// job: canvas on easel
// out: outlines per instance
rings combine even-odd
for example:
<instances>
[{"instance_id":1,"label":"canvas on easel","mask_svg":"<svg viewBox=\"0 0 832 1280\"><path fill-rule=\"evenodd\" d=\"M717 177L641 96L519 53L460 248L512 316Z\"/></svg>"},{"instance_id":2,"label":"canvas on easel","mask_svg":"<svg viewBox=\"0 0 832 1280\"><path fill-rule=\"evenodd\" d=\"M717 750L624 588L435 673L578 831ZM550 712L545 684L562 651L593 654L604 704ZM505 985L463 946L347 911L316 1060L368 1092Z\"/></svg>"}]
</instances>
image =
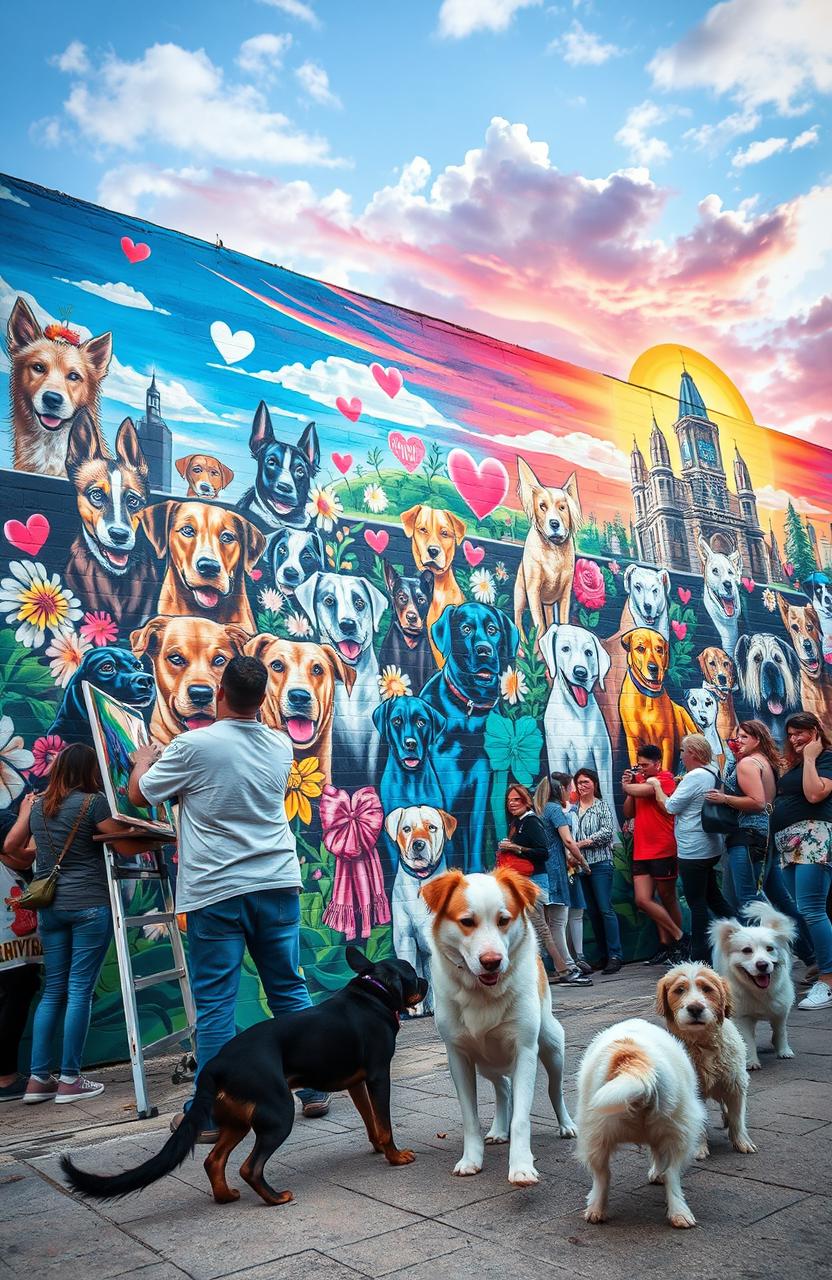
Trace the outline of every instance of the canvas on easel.
<instances>
[{"instance_id":1,"label":"canvas on easel","mask_svg":"<svg viewBox=\"0 0 832 1280\"><path fill-rule=\"evenodd\" d=\"M132 756L138 747L149 744L147 728L142 718L132 709L85 681L82 687L105 793L109 803L112 817L135 827L140 827L173 840L175 836L173 813L169 801L157 806L136 806L128 799L128 783L132 765Z\"/></svg>"}]
</instances>

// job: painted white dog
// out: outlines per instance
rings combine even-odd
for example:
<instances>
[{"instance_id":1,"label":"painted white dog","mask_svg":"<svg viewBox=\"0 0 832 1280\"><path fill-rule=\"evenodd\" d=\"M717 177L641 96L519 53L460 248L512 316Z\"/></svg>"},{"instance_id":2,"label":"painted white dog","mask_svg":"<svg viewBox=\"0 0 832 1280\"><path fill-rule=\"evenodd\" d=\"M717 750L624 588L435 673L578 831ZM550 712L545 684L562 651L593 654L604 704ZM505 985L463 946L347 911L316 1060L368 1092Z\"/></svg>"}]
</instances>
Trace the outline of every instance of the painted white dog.
<instances>
[{"instance_id":1,"label":"painted white dog","mask_svg":"<svg viewBox=\"0 0 832 1280\"><path fill-rule=\"evenodd\" d=\"M708 685L704 684L700 688L689 688L685 694L685 702L698 731L705 736L712 750L714 760L721 764L725 762L726 748L721 739L717 729L717 721L720 705L716 695Z\"/></svg>"},{"instance_id":2,"label":"painted white dog","mask_svg":"<svg viewBox=\"0 0 832 1280\"><path fill-rule=\"evenodd\" d=\"M625 571L623 580L628 599L623 610L620 629L624 631L636 628L649 628L659 632L665 640L669 640L670 626L669 622L668 601L671 585L670 575L666 570L632 564Z\"/></svg>"},{"instance_id":3,"label":"painted white dog","mask_svg":"<svg viewBox=\"0 0 832 1280\"><path fill-rule=\"evenodd\" d=\"M700 534L697 545L703 566L705 608L720 637L722 648L730 654L734 654L739 635L740 603L739 587L743 565L741 552L737 549L729 555L714 551Z\"/></svg>"}]
</instances>

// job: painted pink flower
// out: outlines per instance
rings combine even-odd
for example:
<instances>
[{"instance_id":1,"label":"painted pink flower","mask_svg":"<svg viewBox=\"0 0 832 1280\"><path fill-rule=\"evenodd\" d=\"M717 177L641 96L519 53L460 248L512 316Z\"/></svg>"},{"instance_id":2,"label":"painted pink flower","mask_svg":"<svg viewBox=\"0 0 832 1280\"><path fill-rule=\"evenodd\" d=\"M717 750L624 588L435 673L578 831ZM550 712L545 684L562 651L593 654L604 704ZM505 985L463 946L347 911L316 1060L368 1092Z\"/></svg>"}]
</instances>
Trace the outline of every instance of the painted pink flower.
<instances>
[{"instance_id":1,"label":"painted pink flower","mask_svg":"<svg viewBox=\"0 0 832 1280\"><path fill-rule=\"evenodd\" d=\"M312 879L316 880L320 880L322 877L322 871L319 869L317 869L312 872Z\"/></svg>"},{"instance_id":2,"label":"painted pink flower","mask_svg":"<svg viewBox=\"0 0 832 1280\"><path fill-rule=\"evenodd\" d=\"M621 570L620 563L615 560L608 561L608 568L610 572L614 575L620 574Z\"/></svg>"},{"instance_id":3,"label":"painted pink flower","mask_svg":"<svg viewBox=\"0 0 832 1280\"><path fill-rule=\"evenodd\" d=\"M86 612L82 625L79 629L81 636L86 640L97 646L112 645L116 641L118 634L118 629L110 614L104 611Z\"/></svg>"},{"instance_id":4,"label":"painted pink flower","mask_svg":"<svg viewBox=\"0 0 832 1280\"><path fill-rule=\"evenodd\" d=\"M59 735L49 734L39 738L32 744L32 752L34 759L31 772L38 777L42 777L49 774L55 759L66 745Z\"/></svg>"},{"instance_id":5,"label":"painted pink flower","mask_svg":"<svg viewBox=\"0 0 832 1280\"><path fill-rule=\"evenodd\" d=\"M606 600L606 586L602 571L594 561L583 559L577 559L575 566L573 588L575 596L579 603L589 609L595 610L603 607Z\"/></svg>"}]
</instances>

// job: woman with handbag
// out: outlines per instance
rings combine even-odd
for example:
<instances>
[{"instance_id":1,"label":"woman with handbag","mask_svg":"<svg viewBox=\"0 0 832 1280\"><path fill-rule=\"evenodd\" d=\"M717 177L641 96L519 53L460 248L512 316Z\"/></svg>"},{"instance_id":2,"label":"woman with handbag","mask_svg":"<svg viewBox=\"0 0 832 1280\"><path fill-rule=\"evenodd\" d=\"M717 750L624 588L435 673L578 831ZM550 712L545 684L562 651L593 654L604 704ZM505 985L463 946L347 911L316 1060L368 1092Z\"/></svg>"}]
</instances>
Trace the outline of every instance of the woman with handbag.
<instances>
[{"instance_id":1,"label":"woman with handbag","mask_svg":"<svg viewBox=\"0 0 832 1280\"><path fill-rule=\"evenodd\" d=\"M26 799L5 842L6 851L24 859L31 836L35 846L36 875L26 895L27 904L38 908L44 957L45 987L34 1018L30 1078L22 1101L66 1103L102 1093L104 1085L81 1075L82 1058L89 1026L93 993L112 935L112 921L102 843L94 841L94 834L114 835L124 833L125 825L111 819L94 750L81 743L67 746L54 761L46 790L39 798ZM64 1032L59 1079L52 1074L52 1043L60 1021Z\"/></svg>"},{"instance_id":2,"label":"woman with handbag","mask_svg":"<svg viewBox=\"0 0 832 1280\"><path fill-rule=\"evenodd\" d=\"M702 822L705 832L725 834L726 851L723 867L723 892L741 919L743 909L749 902L763 900L760 884L764 871L769 838L769 822L777 786L780 758L776 745L767 727L760 720L748 720L739 723L732 740L735 760L725 772L724 790L713 788L706 792L702 813ZM718 806L716 813L710 806Z\"/></svg>"},{"instance_id":3,"label":"woman with handbag","mask_svg":"<svg viewBox=\"0 0 832 1280\"><path fill-rule=\"evenodd\" d=\"M571 779L564 773L554 773L544 777L538 785L534 795L534 812L542 828L547 854L545 863L546 881L546 904L542 909L547 931L553 945L546 945L557 972L550 980L568 985L593 986L591 977L584 973L570 955L566 935L566 927L570 904L569 871L581 867L588 869L583 854L576 844L565 808Z\"/></svg>"}]
</instances>

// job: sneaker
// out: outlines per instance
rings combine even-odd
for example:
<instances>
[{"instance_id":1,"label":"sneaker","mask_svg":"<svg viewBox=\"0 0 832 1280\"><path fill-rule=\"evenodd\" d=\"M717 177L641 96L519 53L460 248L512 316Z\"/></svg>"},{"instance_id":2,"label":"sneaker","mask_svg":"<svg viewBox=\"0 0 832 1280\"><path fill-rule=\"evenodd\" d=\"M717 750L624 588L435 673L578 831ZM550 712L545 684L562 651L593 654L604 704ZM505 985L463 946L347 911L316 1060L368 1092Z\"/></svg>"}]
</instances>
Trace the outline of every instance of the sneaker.
<instances>
[{"instance_id":1,"label":"sneaker","mask_svg":"<svg viewBox=\"0 0 832 1280\"><path fill-rule=\"evenodd\" d=\"M657 952L647 960L643 962L645 966L657 966L663 964L667 961L669 953L669 947L661 946Z\"/></svg>"},{"instance_id":2,"label":"sneaker","mask_svg":"<svg viewBox=\"0 0 832 1280\"><path fill-rule=\"evenodd\" d=\"M29 1079L22 1100L25 1104L33 1104L53 1100L56 1096L59 1086L58 1080L52 1074L45 1081L33 1075Z\"/></svg>"},{"instance_id":3,"label":"sneaker","mask_svg":"<svg viewBox=\"0 0 832 1280\"><path fill-rule=\"evenodd\" d=\"M809 992L797 1005L798 1009L813 1010L827 1008L832 1008L832 987L824 981L817 981L812 987Z\"/></svg>"},{"instance_id":4,"label":"sneaker","mask_svg":"<svg viewBox=\"0 0 832 1280\"><path fill-rule=\"evenodd\" d=\"M618 973L623 965L623 961L621 957L612 957L602 971L603 974L610 975Z\"/></svg>"},{"instance_id":5,"label":"sneaker","mask_svg":"<svg viewBox=\"0 0 832 1280\"><path fill-rule=\"evenodd\" d=\"M582 973L579 968L576 966L558 975L558 981L563 984L577 986L588 987L593 985L593 980L589 975Z\"/></svg>"},{"instance_id":6,"label":"sneaker","mask_svg":"<svg viewBox=\"0 0 832 1280\"><path fill-rule=\"evenodd\" d=\"M92 1098L103 1092L105 1087L103 1083L93 1081L80 1074L76 1079L69 1083L62 1081L58 1083L55 1099L55 1104L72 1102L85 1098Z\"/></svg>"},{"instance_id":7,"label":"sneaker","mask_svg":"<svg viewBox=\"0 0 832 1280\"><path fill-rule=\"evenodd\" d=\"M330 1109L331 1097L329 1093L320 1092L309 1089L302 1089L297 1091L297 1096L302 1105L302 1113L305 1118L320 1118L326 1115Z\"/></svg>"},{"instance_id":8,"label":"sneaker","mask_svg":"<svg viewBox=\"0 0 832 1280\"><path fill-rule=\"evenodd\" d=\"M690 959L691 943L690 935L683 933L679 940L670 947L667 951L667 956L664 962L666 966L671 967L678 965L689 963Z\"/></svg>"},{"instance_id":9,"label":"sneaker","mask_svg":"<svg viewBox=\"0 0 832 1280\"><path fill-rule=\"evenodd\" d=\"M18 1100L23 1098L27 1089L28 1078L23 1075L18 1073L15 1080L9 1084L4 1086L0 1086L0 1102L11 1100Z\"/></svg>"},{"instance_id":10,"label":"sneaker","mask_svg":"<svg viewBox=\"0 0 832 1280\"><path fill-rule=\"evenodd\" d=\"M587 975L592 973L592 967L583 954L578 954L575 958L575 965L580 971L582 973Z\"/></svg>"}]
</instances>

